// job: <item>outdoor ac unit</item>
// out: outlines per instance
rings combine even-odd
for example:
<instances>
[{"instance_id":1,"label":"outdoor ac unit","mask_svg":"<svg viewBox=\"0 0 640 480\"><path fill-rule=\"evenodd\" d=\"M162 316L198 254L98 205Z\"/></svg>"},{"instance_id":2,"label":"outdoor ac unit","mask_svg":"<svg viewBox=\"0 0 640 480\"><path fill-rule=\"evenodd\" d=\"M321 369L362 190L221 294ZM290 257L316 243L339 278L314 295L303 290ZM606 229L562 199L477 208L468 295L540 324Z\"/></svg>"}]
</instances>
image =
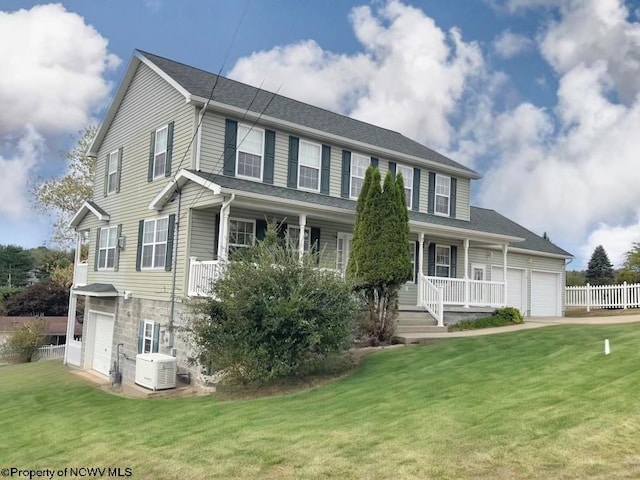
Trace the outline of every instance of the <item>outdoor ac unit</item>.
<instances>
[{"instance_id":1,"label":"outdoor ac unit","mask_svg":"<svg viewBox=\"0 0 640 480\"><path fill-rule=\"evenodd\" d=\"M135 383L139 385L153 390L170 389L176 387L176 381L177 367L176 358L168 355L157 353L146 353L136 355L136 364Z\"/></svg>"}]
</instances>

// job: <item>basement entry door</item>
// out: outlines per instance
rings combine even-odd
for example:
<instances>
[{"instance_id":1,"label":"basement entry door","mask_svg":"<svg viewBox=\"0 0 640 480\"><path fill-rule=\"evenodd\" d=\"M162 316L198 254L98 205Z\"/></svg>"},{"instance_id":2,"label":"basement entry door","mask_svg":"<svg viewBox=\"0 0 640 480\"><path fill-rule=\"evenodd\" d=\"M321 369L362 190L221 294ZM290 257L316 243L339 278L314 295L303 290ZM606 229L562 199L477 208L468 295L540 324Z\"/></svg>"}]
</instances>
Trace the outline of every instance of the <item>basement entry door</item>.
<instances>
[{"instance_id":1,"label":"basement entry door","mask_svg":"<svg viewBox=\"0 0 640 480\"><path fill-rule=\"evenodd\" d=\"M112 350L114 321L112 316L98 313L96 314L95 335L93 357L93 369L96 371L105 375L109 375Z\"/></svg>"}]
</instances>

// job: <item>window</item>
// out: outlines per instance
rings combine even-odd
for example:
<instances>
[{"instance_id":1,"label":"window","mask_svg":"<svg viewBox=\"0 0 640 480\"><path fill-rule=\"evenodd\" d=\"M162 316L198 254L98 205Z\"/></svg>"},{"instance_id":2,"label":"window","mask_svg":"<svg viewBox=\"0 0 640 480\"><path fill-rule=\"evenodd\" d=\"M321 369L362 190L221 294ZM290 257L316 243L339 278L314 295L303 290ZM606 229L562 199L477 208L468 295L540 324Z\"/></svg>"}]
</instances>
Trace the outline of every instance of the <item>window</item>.
<instances>
[{"instance_id":1,"label":"window","mask_svg":"<svg viewBox=\"0 0 640 480\"><path fill-rule=\"evenodd\" d=\"M144 321L143 338L143 344L142 353L151 353L153 348L154 330L154 322L146 320Z\"/></svg>"},{"instance_id":2,"label":"window","mask_svg":"<svg viewBox=\"0 0 640 480\"><path fill-rule=\"evenodd\" d=\"M402 165L397 165L396 169L397 173L401 173L403 177L403 180L405 192L405 196L407 207L408 209L412 209L413 189L413 168Z\"/></svg>"},{"instance_id":3,"label":"window","mask_svg":"<svg viewBox=\"0 0 640 480\"><path fill-rule=\"evenodd\" d=\"M229 224L229 249L230 253L239 248L247 248L253 245L255 241L255 221L236 219L230 219Z\"/></svg>"},{"instance_id":4,"label":"window","mask_svg":"<svg viewBox=\"0 0 640 480\"><path fill-rule=\"evenodd\" d=\"M287 247L294 251L298 251L300 228L299 226L288 226L288 230L287 235L288 236L287 243ZM310 242L310 228L305 226L304 251L307 254L310 250L311 243Z\"/></svg>"},{"instance_id":5,"label":"window","mask_svg":"<svg viewBox=\"0 0 640 480\"><path fill-rule=\"evenodd\" d=\"M164 177L166 168L167 145L168 131L168 125L156 130L155 139L154 155L153 178Z\"/></svg>"},{"instance_id":6,"label":"window","mask_svg":"<svg viewBox=\"0 0 640 480\"><path fill-rule=\"evenodd\" d=\"M338 232L337 237L336 260L336 266L339 271L344 272L348 264L350 253L352 237L351 233Z\"/></svg>"},{"instance_id":7,"label":"window","mask_svg":"<svg viewBox=\"0 0 640 480\"><path fill-rule=\"evenodd\" d=\"M264 131L247 125L238 125L237 142L237 151L236 176L252 179L262 180L263 165Z\"/></svg>"},{"instance_id":8,"label":"window","mask_svg":"<svg viewBox=\"0 0 640 480\"><path fill-rule=\"evenodd\" d=\"M370 158L356 154L352 154L351 159L351 168L350 170L351 174L350 197L353 199L357 199L361 190L363 184L366 171L370 164Z\"/></svg>"},{"instance_id":9,"label":"window","mask_svg":"<svg viewBox=\"0 0 640 480\"><path fill-rule=\"evenodd\" d=\"M485 271L486 267L483 265L472 265L472 280L478 281L482 281L485 280Z\"/></svg>"},{"instance_id":10,"label":"window","mask_svg":"<svg viewBox=\"0 0 640 480\"><path fill-rule=\"evenodd\" d=\"M442 246L436 245L436 277L450 277L450 269L451 251L450 247L446 246Z\"/></svg>"},{"instance_id":11,"label":"window","mask_svg":"<svg viewBox=\"0 0 640 480\"><path fill-rule=\"evenodd\" d=\"M116 151L110 153L108 159L107 170L107 194L111 193L116 192L117 188L117 177L118 159L119 153L116 149Z\"/></svg>"},{"instance_id":12,"label":"window","mask_svg":"<svg viewBox=\"0 0 640 480\"><path fill-rule=\"evenodd\" d=\"M300 141L299 152L299 165L298 188L316 191L319 191L320 183L321 145L309 143L304 141Z\"/></svg>"},{"instance_id":13,"label":"window","mask_svg":"<svg viewBox=\"0 0 640 480\"><path fill-rule=\"evenodd\" d=\"M168 217L144 221L142 247L142 258L141 267L150 269L155 268L164 268L165 266L167 251L168 225Z\"/></svg>"},{"instance_id":14,"label":"window","mask_svg":"<svg viewBox=\"0 0 640 480\"><path fill-rule=\"evenodd\" d=\"M450 213L450 195L451 179L452 178L440 175L436 175L435 182L435 213L448 216Z\"/></svg>"},{"instance_id":15,"label":"window","mask_svg":"<svg viewBox=\"0 0 640 480\"><path fill-rule=\"evenodd\" d=\"M117 231L118 227L101 228L100 233L100 240L98 258L98 269L113 269L115 265L115 258L117 242Z\"/></svg>"}]
</instances>

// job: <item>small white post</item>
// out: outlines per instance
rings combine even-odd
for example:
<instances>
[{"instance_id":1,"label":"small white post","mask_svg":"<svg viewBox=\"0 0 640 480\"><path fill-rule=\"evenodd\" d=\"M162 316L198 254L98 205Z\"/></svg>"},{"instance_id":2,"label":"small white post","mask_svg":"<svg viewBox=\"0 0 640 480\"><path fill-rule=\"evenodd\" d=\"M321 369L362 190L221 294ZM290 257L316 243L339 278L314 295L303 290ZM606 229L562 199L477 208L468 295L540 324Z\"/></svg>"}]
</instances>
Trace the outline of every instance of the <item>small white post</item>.
<instances>
[{"instance_id":1,"label":"small white post","mask_svg":"<svg viewBox=\"0 0 640 480\"><path fill-rule=\"evenodd\" d=\"M591 290L590 285L588 282L586 285L586 311L589 312L590 312L591 300Z\"/></svg>"},{"instance_id":2,"label":"small white post","mask_svg":"<svg viewBox=\"0 0 640 480\"><path fill-rule=\"evenodd\" d=\"M464 308L469 308L469 260L468 262L469 254L469 239L465 237L464 242Z\"/></svg>"},{"instance_id":3,"label":"small white post","mask_svg":"<svg viewBox=\"0 0 640 480\"><path fill-rule=\"evenodd\" d=\"M444 324L444 307L443 302L444 292L444 288L442 287L438 287L438 313L439 311L438 320L438 326L443 328Z\"/></svg>"},{"instance_id":4,"label":"small white post","mask_svg":"<svg viewBox=\"0 0 640 480\"><path fill-rule=\"evenodd\" d=\"M299 257L300 261L302 261L304 254L305 237L306 221L307 219L306 214L299 214L299 232L298 245Z\"/></svg>"},{"instance_id":5,"label":"small white post","mask_svg":"<svg viewBox=\"0 0 640 480\"><path fill-rule=\"evenodd\" d=\"M418 306L422 306L424 302L423 293L423 278L422 280L423 273L424 251L424 233L421 232L419 235L419 239L418 241L419 245L418 252L418 257L416 260L418 263L418 280L417 284L418 288Z\"/></svg>"},{"instance_id":6,"label":"small white post","mask_svg":"<svg viewBox=\"0 0 640 480\"><path fill-rule=\"evenodd\" d=\"M609 339L605 339L604 346L604 351L605 355L609 355L610 353L610 346Z\"/></svg>"},{"instance_id":7,"label":"small white post","mask_svg":"<svg viewBox=\"0 0 640 480\"><path fill-rule=\"evenodd\" d=\"M508 302L507 295L507 261L508 245L504 243L503 248L503 290L504 294L503 301L505 308L507 305L507 300Z\"/></svg>"}]
</instances>

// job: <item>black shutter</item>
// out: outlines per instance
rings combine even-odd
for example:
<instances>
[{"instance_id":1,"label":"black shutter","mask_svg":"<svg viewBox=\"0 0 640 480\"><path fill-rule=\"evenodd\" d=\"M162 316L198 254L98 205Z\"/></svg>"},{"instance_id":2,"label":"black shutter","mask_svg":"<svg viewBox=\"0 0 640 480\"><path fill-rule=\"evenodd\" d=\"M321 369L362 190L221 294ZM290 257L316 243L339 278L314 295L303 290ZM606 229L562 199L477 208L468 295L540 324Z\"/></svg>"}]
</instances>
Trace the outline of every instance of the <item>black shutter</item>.
<instances>
[{"instance_id":1,"label":"black shutter","mask_svg":"<svg viewBox=\"0 0 640 480\"><path fill-rule=\"evenodd\" d=\"M265 154L264 167L263 182L269 184L274 184L274 174L275 152L275 138L276 132L269 130L265 130Z\"/></svg>"},{"instance_id":2,"label":"black shutter","mask_svg":"<svg viewBox=\"0 0 640 480\"><path fill-rule=\"evenodd\" d=\"M172 165L173 137L174 131L174 123L173 121L168 124L167 135L166 157L165 166L165 176L167 177L171 175Z\"/></svg>"},{"instance_id":3,"label":"black shutter","mask_svg":"<svg viewBox=\"0 0 640 480\"><path fill-rule=\"evenodd\" d=\"M319 264L320 256L319 257L320 249L320 228L314 227L310 227L310 238L311 252L316 255L316 263Z\"/></svg>"},{"instance_id":4,"label":"black shutter","mask_svg":"<svg viewBox=\"0 0 640 480\"><path fill-rule=\"evenodd\" d=\"M116 246L114 262L114 271L118 271L119 269L120 251L121 253L120 242L120 238L122 234L122 224L117 225L117 231Z\"/></svg>"},{"instance_id":5,"label":"black shutter","mask_svg":"<svg viewBox=\"0 0 640 480\"><path fill-rule=\"evenodd\" d=\"M171 214L168 218L168 224L167 241L165 257L165 271L171 271L172 267L173 253L174 240L175 220L176 214Z\"/></svg>"},{"instance_id":6,"label":"black shutter","mask_svg":"<svg viewBox=\"0 0 640 480\"><path fill-rule=\"evenodd\" d=\"M144 332L144 321L139 321L138 338L138 353L142 353L143 352Z\"/></svg>"},{"instance_id":7,"label":"black shutter","mask_svg":"<svg viewBox=\"0 0 640 480\"><path fill-rule=\"evenodd\" d=\"M238 122L226 118L225 130L224 161L223 173L227 176L235 176L236 164L237 133Z\"/></svg>"},{"instance_id":8,"label":"black shutter","mask_svg":"<svg viewBox=\"0 0 640 480\"><path fill-rule=\"evenodd\" d=\"M155 147L155 138L156 134L155 130L151 132L150 141L149 155L148 166L148 178L147 178L149 182L153 180L154 170Z\"/></svg>"},{"instance_id":9,"label":"black shutter","mask_svg":"<svg viewBox=\"0 0 640 480\"><path fill-rule=\"evenodd\" d=\"M350 174L351 160L351 152L343 149L342 156L342 165L341 198L350 198Z\"/></svg>"},{"instance_id":10,"label":"black shutter","mask_svg":"<svg viewBox=\"0 0 640 480\"><path fill-rule=\"evenodd\" d=\"M451 251L450 249L451 254L450 263L450 277L453 278L457 278L457 246L451 246Z\"/></svg>"},{"instance_id":11,"label":"black shutter","mask_svg":"<svg viewBox=\"0 0 640 480\"><path fill-rule=\"evenodd\" d=\"M322 166L320 188L320 193L329 195L330 175L331 147L327 145L322 145Z\"/></svg>"},{"instance_id":12,"label":"black shutter","mask_svg":"<svg viewBox=\"0 0 640 480\"><path fill-rule=\"evenodd\" d=\"M419 211L420 193L420 168L413 168L413 175L412 198L412 211Z\"/></svg>"},{"instance_id":13,"label":"black shutter","mask_svg":"<svg viewBox=\"0 0 640 480\"><path fill-rule=\"evenodd\" d=\"M298 177L298 165L299 143L299 138L290 135L289 140L289 154L288 177L287 186L290 188L297 188Z\"/></svg>"},{"instance_id":14,"label":"black shutter","mask_svg":"<svg viewBox=\"0 0 640 480\"><path fill-rule=\"evenodd\" d=\"M122 169L123 149L121 146L118 151L117 169L116 176L116 193L120 193L121 173Z\"/></svg>"},{"instance_id":15,"label":"black shutter","mask_svg":"<svg viewBox=\"0 0 640 480\"><path fill-rule=\"evenodd\" d=\"M110 154L106 155L105 163L105 167L104 184L103 196L106 197L108 193L108 189L109 169L109 164Z\"/></svg>"},{"instance_id":16,"label":"black shutter","mask_svg":"<svg viewBox=\"0 0 640 480\"><path fill-rule=\"evenodd\" d=\"M142 245L144 230L144 220L139 220L138 237L137 243L136 264L136 271L141 271L142 255Z\"/></svg>"},{"instance_id":17,"label":"black shutter","mask_svg":"<svg viewBox=\"0 0 640 480\"><path fill-rule=\"evenodd\" d=\"M375 168L377 168L379 164L379 159L376 157L371 157L371 161L370 165Z\"/></svg>"},{"instance_id":18,"label":"black shutter","mask_svg":"<svg viewBox=\"0 0 640 480\"><path fill-rule=\"evenodd\" d=\"M98 270L99 257L100 241L100 237L101 229L97 227L96 240L95 256L94 261L94 271Z\"/></svg>"},{"instance_id":19,"label":"black shutter","mask_svg":"<svg viewBox=\"0 0 640 480\"><path fill-rule=\"evenodd\" d=\"M396 163L394 162L388 162L388 168L392 175L392 178L395 179L396 177Z\"/></svg>"},{"instance_id":20,"label":"black shutter","mask_svg":"<svg viewBox=\"0 0 640 480\"><path fill-rule=\"evenodd\" d=\"M415 249L414 276L414 281L416 284L418 280L419 266L419 262L420 258L419 253L419 248L420 244L418 240L415 243Z\"/></svg>"},{"instance_id":21,"label":"black shutter","mask_svg":"<svg viewBox=\"0 0 640 480\"><path fill-rule=\"evenodd\" d=\"M220 229L220 215L216 213L215 217L214 230L214 236L213 247L214 245L213 258L217 259L219 243L218 242L219 233Z\"/></svg>"},{"instance_id":22,"label":"black shutter","mask_svg":"<svg viewBox=\"0 0 640 480\"><path fill-rule=\"evenodd\" d=\"M435 276L435 272L436 252L436 246L434 243L430 243L428 247L428 276Z\"/></svg>"},{"instance_id":23,"label":"black shutter","mask_svg":"<svg viewBox=\"0 0 640 480\"><path fill-rule=\"evenodd\" d=\"M455 218L456 216L456 206L457 200L456 202L457 190L457 179L455 178L451 178L450 189L450 217Z\"/></svg>"},{"instance_id":24,"label":"black shutter","mask_svg":"<svg viewBox=\"0 0 640 480\"><path fill-rule=\"evenodd\" d=\"M266 220L262 219L257 219L256 222L256 240L260 241L264 240L265 236L266 236L267 224Z\"/></svg>"},{"instance_id":25,"label":"black shutter","mask_svg":"<svg viewBox=\"0 0 640 480\"><path fill-rule=\"evenodd\" d=\"M435 205L435 172L429 172L428 191L428 213L433 214Z\"/></svg>"}]
</instances>

